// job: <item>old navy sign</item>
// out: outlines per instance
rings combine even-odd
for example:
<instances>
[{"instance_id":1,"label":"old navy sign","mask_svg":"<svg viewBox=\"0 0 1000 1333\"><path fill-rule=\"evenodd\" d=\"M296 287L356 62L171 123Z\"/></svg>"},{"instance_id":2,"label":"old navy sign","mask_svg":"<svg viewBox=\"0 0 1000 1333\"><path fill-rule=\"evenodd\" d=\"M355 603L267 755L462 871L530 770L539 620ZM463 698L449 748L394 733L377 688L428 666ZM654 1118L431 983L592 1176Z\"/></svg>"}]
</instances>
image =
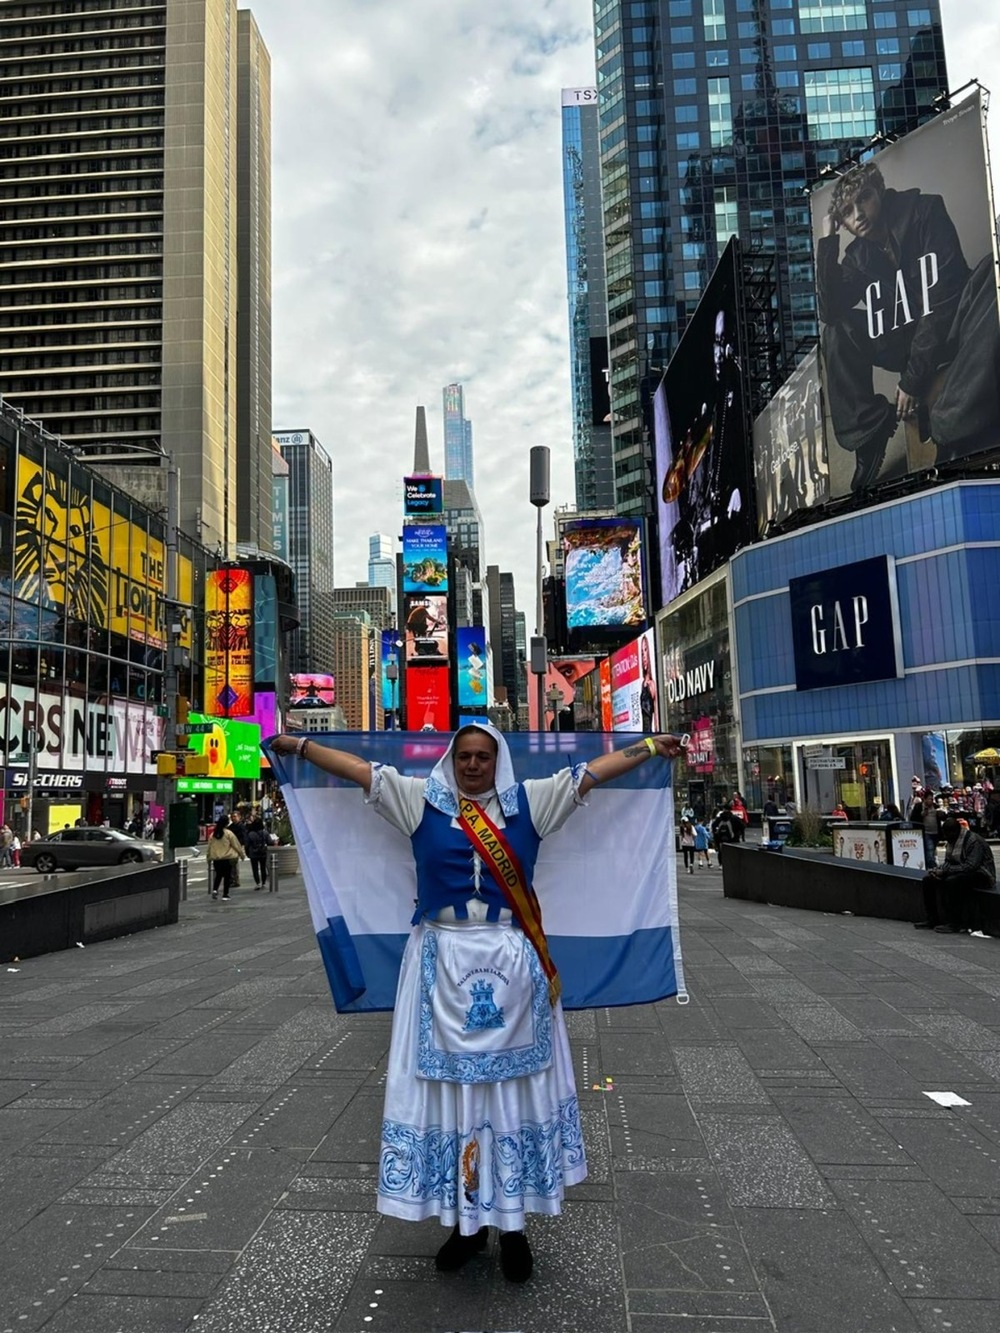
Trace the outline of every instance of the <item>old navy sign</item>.
<instances>
[{"instance_id":1,"label":"old navy sign","mask_svg":"<svg viewBox=\"0 0 1000 1333\"><path fill-rule=\"evenodd\" d=\"M789 587L796 683L798 691L896 678L902 675L899 624L894 560L888 556L880 556L790 580Z\"/></svg>"}]
</instances>

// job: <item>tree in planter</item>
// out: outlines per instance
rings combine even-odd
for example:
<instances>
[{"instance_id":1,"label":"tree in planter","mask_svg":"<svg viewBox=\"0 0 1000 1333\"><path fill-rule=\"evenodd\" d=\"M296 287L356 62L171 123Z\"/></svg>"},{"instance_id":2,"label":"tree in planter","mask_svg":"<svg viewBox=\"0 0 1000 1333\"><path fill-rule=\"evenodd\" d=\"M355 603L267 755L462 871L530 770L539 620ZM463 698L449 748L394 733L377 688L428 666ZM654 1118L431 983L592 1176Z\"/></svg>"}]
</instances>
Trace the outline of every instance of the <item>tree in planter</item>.
<instances>
[{"instance_id":1,"label":"tree in planter","mask_svg":"<svg viewBox=\"0 0 1000 1333\"><path fill-rule=\"evenodd\" d=\"M287 809L282 809L273 822L272 826L273 832L277 835L280 845L294 845L295 841Z\"/></svg>"},{"instance_id":2,"label":"tree in planter","mask_svg":"<svg viewBox=\"0 0 1000 1333\"><path fill-rule=\"evenodd\" d=\"M806 805L798 812L793 821L790 833L786 841L788 846L797 846L823 848L832 848L832 834L824 822L821 812L814 807Z\"/></svg>"}]
</instances>

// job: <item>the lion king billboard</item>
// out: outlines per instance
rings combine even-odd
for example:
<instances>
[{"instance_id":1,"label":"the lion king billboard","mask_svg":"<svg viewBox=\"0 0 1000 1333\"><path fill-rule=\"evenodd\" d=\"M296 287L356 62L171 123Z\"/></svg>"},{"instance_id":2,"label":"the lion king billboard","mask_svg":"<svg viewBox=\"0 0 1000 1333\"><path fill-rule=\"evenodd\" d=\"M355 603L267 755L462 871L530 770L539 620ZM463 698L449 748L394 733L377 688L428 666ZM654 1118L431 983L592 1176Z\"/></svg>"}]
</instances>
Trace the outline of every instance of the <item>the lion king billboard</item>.
<instances>
[{"instance_id":1,"label":"the lion king billboard","mask_svg":"<svg viewBox=\"0 0 1000 1333\"><path fill-rule=\"evenodd\" d=\"M72 473L42 466L23 454L18 458L15 530L15 596L46 608L61 610L66 617L158 648L166 645L166 551L164 542L117 509L118 498L107 492L110 504L95 497L93 485L83 472L76 474L87 480L86 488L76 483ZM187 607L191 605L193 578L191 561L178 555L178 601ZM190 617L182 612L180 643L189 649L193 643ZM124 498L120 502L132 512L132 508Z\"/></svg>"}]
</instances>

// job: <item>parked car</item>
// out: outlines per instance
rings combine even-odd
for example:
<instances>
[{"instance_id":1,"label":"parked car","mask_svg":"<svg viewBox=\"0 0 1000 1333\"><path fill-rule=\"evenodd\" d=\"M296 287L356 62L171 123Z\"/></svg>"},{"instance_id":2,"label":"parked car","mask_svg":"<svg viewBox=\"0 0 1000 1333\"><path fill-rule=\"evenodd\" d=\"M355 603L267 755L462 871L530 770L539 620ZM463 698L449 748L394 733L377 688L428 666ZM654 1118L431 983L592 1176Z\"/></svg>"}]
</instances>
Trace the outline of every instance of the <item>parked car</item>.
<instances>
[{"instance_id":1,"label":"parked car","mask_svg":"<svg viewBox=\"0 0 1000 1333\"><path fill-rule=\"evenodd\" d=\"M81 827L63 830L45 839L24 844L21 854L21 865L34 866L40 873L47 874L59 869L71 870L83 867L124 865L162 860L163 852L162 845L145 839L138 839L114 829L103 827Z\"/></svg>"}]
</instances>

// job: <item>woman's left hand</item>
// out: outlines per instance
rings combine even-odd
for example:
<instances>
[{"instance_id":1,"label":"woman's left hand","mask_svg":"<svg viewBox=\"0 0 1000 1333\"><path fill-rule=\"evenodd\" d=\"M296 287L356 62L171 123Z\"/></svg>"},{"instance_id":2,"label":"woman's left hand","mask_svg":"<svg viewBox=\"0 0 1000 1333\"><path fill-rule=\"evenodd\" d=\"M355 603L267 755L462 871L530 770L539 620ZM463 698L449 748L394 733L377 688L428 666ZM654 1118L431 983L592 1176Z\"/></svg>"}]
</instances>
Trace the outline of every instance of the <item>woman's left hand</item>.
<instances>
[{"instance_id":1,"label":"woman's left hand","mask_svg":"<svg viewBox=\"0 0 1000 1333\"><path fill-rule=\"evenodd\" d=\"M663 758L674 759L685 753L689 737L665 733L650 738L655 746L658 755Z\"/></svg>"}]
</instances>

